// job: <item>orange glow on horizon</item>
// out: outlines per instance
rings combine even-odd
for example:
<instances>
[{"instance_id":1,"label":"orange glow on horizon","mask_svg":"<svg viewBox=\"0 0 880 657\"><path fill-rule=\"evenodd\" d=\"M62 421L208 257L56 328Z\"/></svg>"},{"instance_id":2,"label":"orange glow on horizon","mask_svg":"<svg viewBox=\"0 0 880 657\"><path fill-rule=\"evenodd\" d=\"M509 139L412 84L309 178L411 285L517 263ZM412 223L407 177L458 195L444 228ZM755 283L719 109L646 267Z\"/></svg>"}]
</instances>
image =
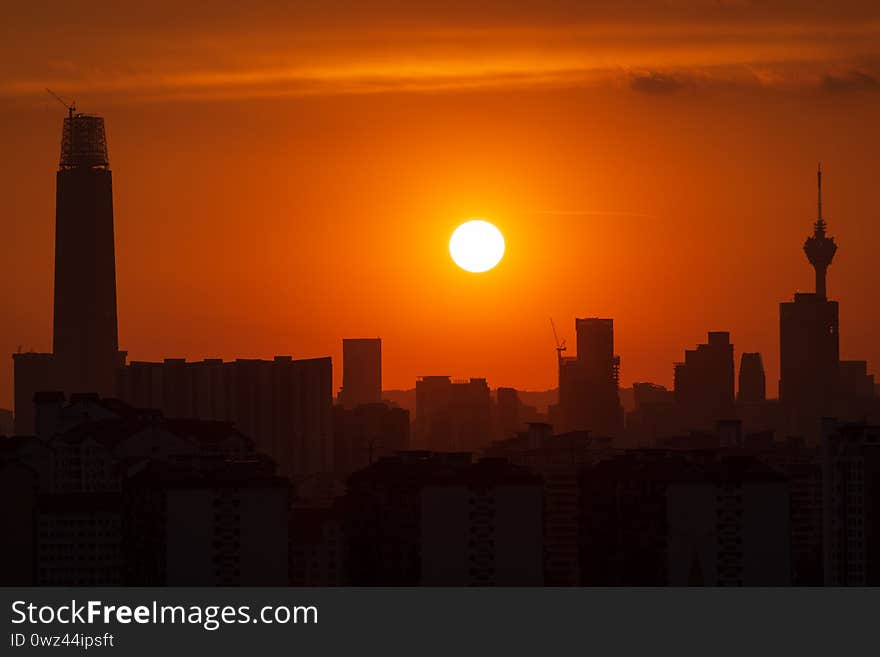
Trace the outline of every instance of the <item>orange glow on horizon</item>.
<instances>
[{"instance_id":1,"label":"orange glow on horizon","mask_svg":"<svg viewBox=\"0 0 880 657\"><path fill-rule=\"evenodd\" d=\"M385 388L410 388L418 375L486 376L491 384L535 390L556 387L556 355L548 316L572 345L575 316L613 317L623 385L642 380L672 385L672 364L711 330L730 330L736 351L761 351L772 396L778 379L778 303L813 284L801 247L815 217L814 166L823 160L826 219L841 248L828 274L829 295L841 303L841 358L867 358L871 372L880 364L880 318L870 273L880 232L873 193L880 133L875 126L880 106L880 28L870 6L844 14L826 7L754 14L711 4L702 20L683 20L664 2L629 17L621 7L595 17L560 13L539 23L527 9L493 3L473 21L444 19L448 2L396 9L403 15L357 13L339 27L320 10L243 22L230 2L206 19L202 10L165 26L147 12L125 30L136 10L121 7L85 38L19 14L0 62L0 133L10 157L4 166L0 288L7 317L0 327L0 349L51 349L54 193L63 108L45 94L46 85L106 119L114 190L120 347L136 360L332 355L336 386L341 380L341 339L361 335L383 337ZM468 217L485 217L501 229L509 248L490 276L468 276L449 261L450 229ZM0 408L12 405L11 358L0 359Z\"/></svg>"}]
</instances>

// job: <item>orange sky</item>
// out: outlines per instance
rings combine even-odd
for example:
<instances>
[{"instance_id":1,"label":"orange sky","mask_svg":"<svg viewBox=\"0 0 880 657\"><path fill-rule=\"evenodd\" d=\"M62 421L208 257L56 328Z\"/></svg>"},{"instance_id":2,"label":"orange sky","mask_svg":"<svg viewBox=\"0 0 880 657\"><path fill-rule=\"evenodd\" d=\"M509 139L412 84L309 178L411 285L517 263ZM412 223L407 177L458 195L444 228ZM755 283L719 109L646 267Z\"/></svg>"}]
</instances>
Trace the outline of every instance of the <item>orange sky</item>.
<instances>
[{"instance_id":1,"label":"orange sky","mask_svg":"<svg viewBox=\"0 0 880 657\"><path fill-rule=\"evenodd\" d=\"M0 351L50 348L54 183L63 108L43 91L48 86L106 118L115 196L120 342L133 359L333 355L338 369L343 336L380 336L384 339L385 387L410 387L417 375L487 376L491 384L537 389L556 385L550 315L572 345L574 316L614 316L624 384L641 379L671 384L672 363L711 330L730 330L737 350L762 351L772 392L778 375L778 302L813 284L801 247L815 216L815 164L824 162L826 218L841 247L829 274L829 294L841 302L842 357L880 362L880 310L874 302L875 260L880 234L875 190L880 148L880 10L875 3L747 2L680 1L644 3L545 2L536 3L393 2L321 3L219 3L210 15L161 1L140 12L94 2L88 17L69 2L5 10L10 31L0 46L0 141L8 152L0 179L0 257L5 266L0 282ZM457 222L476 215L497 223L507 239L507 254L497 270L474 276L454 267L446 243ZM11 359L0 359L0 405L11 405Z\"/></svg>"}]
</instances>

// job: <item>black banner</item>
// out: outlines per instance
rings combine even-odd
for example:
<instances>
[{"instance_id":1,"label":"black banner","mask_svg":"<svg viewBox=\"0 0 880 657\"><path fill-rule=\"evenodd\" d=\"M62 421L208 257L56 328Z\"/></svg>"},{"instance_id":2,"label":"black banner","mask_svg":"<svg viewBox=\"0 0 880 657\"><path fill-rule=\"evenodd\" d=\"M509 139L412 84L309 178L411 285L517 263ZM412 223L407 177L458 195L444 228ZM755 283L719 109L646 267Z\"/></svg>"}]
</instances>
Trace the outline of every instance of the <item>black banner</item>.
<instances>
[{"instance_id":1,"label":"black banner","mask_svg":"<svg viewBox=\"0 0 880 657\"><path fill-rule=\"evenodd\" d=\"M205 589L124 589L120 588L36 589L1 588L4 620L3 654L97 654L142 655L179 654L242 655L244 651L261 654L355 654L408 655L443 652L468 655L543 654L560 649L603 654L710 654L723 651L794 654L802 650L836 652L844 646L872 640L874 610L880 597L876 589L458 589L307 589L303 588Z\"/></svg>"}]
</instances>

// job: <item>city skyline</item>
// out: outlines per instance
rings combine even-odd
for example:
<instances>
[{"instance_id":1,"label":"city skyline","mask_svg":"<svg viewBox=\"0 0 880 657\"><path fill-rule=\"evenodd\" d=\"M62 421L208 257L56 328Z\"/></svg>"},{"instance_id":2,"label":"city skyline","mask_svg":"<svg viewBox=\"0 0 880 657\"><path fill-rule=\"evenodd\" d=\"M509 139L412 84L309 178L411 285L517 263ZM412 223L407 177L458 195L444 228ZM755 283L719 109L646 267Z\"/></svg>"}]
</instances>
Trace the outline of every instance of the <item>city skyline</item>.
<instances>
[{"instance_id":1,"label":"city skyline","mask_svg":"<svg viewBox=\"0 0 880 657\"><path fill-rule=\"evenodd\" d=\"M0 329L0 505L0 526L7 528L0 584L21 586L524 587L765 587L872 586L880 583L880 315L875 296L877 111L880 107L880 14L870 5L698 0L615 3L517 0L474 7L444 2L219 3L209 12L156 4L171 20L97 0L94 22L60 2L57 12L12 12L18 28L0 47L17 56L1 58L0 133L8 152L2 183L0 288L8 314ZM13 648L28 642L24 632L11 633Z\"/></svg>"},{"instance_id":2,"label":"city skyline","mask_svg":"<svg viewBox=\"0 0 880 657\"><path fill-rule=\"evenodd\" d=\"M818 211L815 230L818 236L820 230L819 226L821 223L821 232L824 237L827 224L822 216L822 208L821 163L819 163L817 173L817 183ZM384 390L413 390L417 378L425 375L425 373L417 373L409 376L409 382L407 385L407 375L398 375L391 380L402 382L402 385L388 385L382 386ZM342 381L341 370L342 359L341 354L338 356L334 353L337 364L334 368L334 389L337 393L341 388ZM632 374L632 370L630 370L630 377L627 381L621 377L622 381L621 380L622 385L631 385L638 382L645 382L649 380L646 376L640 378L638 374ZM816 282L817 290L820 283L820 271L821 273L821 285L825 286L825 280L827 267L826 265L825 269L819 268L816 271ZM658 377L650 381L652 382L671 387L672 380L672 375L665 377ZM197 355L193 355L183 356L188 360L200 360L218 357L215 355ZM558 386L558 382L550 382L552 383L544 388L537 386L530 388L525 388L538 391L543 389L550 390L554 389ZM768 392L777 392L775 390L778 379L773 380L773 377L767 377L771 380L771 384L768 388ZM490 381L490 384L493 389L497 387L505 387L506 383L505 381ZM467 373L456 372L452 375L459 378L466 377ZM674 370L675 359L673 358L670 365L670 375ZM765 369L772 372L775 369L773 364ZM327 349L327 351L335 352L338 349L332 347ZM253 357L262 357L265 355L258 354ZM146 360L144 359L132 358L132 360ZM736 351L737 355L744 352L742 351ZM809 252L807 254L807 260L810 260ZM226 353L220 357L229 357ZM274 356L274 354L270 354L269 357ZM62 161L62 170L64 167ZM767 395L771 397L776 395ZM813 266L811 260L810 265ZM174 357L182 357L176 355ZM733 346L736 346L735 341ZM62 152L62 159L64 156ZM831 241L833 244L833 237ZM577 319L578 322L582 320ZM831 256L833 258L833 252ZM808 245L810 241L808 240Z\"/></svg>"},{"instance_id":3,"label":"city skyline","mask_svg":"<svg viewBox=\"0 0 880 657\"><path fill-rule=\"evenodd\" d=\"M844 246L832 269L828 290L842 305L841 357L878 362L878 311L861 301L872 294L869 272L876 224L871 203L873 156L880 144L870 126L878 108L870 7L848 2L830 19L827 7L777 4L748 12L735 7L646 8L637 22L628 8L591 11L563 2L552 11L513 3L503 11L464 15L431 7L378 10L349 18L346 46L317 9L280 10L275 24L251 15L234 39L235 10L223 6L199 27L185 10L176 29L199 33L178 60L162 45L169 29L147 19L133 36L130 16L108 11L100 19L143 46L135 53L102 31L93 48L65 48L75 37L48 39L51 61L3 71L3 135L19 157L4 179L3 256L11 272L0 285L11 317L0 329L4 350L51 348L53 182L60 106L44 91L47 86L107 119L114 170L120 346L134 359L333 355L335 389L341 384L342 337L383 336L385 388L410 389L420 374L486 377L491 385L537 390L556 387L551 316L571 344L573 317L614 317L622 386L646 380L670 386L677 354L712 330L730 331L736 352L761 352L770 396L776 396L779 377L777 306L795 290L812 290L812 275L796 246L815 215L813 176L817 160L825 163L825 213ZM499 268L478 278L457 270L445 250L453 228L474 215L499 224L509 248ZM302 62L302 42L278 43L299 16L327 65L314 93L299 94L297 76L267 62ZM4 48L54 30L48 18L20 17L21 30ZM0 406L11 406L11 363L0 362ZM237 46L218 62L207 55L221 36ZM603 67L588 56L598 34L609 51ZM387 65L382 83L366 81L377 58ZM353 78L341 76L360 57L371 66ZM166 83L146 75L144 53L155 54L155 73ZM413 34L435 34L422 49L412 49ZM101 57L101 42L117 49L115 65ZM374 39L395 45L379 57ZM492 71L475 82L473 67ZM403 68L417 83L400 84ZM669 34L686 46L670 47ZM527 83L502 83L512 75Z\"/></svg>"}]
</instances>

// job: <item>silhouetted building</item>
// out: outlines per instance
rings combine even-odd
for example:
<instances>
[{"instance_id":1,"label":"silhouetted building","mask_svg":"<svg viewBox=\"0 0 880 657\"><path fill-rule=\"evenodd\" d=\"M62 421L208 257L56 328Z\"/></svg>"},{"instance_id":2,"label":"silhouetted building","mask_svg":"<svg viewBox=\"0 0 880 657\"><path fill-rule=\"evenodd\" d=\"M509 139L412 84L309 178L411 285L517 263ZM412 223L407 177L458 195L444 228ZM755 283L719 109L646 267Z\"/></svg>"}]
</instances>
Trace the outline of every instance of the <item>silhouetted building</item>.
<instances>
[{"instance_id":1,"label":"silhouetted building","mask_svg":"<svg viewBox=\"0 0 880 657\"><path fill-rule=\"evenodd\" d=\"M142 586L255 586L284 585L288 582L289 546L288 528L289 482L270 473L260 461L227 462L214 470L200 471L169 463L151 462L147 468L127 479L124 492L123 552L125 560L125 584Z\"/></svg>"},{"instance_id":2,"label":"silhouetted building","mask_svg":"<svg viewBox=\"0 0 880 657\"><path fill-rule=\"evenodd\" d=\"M112 174L109 168L104 122L102 117L74 113L72 108L63 125L60 165L56 177L56 205L53 354L14 354L16 418L16 432L32 433L31 403L35 392L55 389L69 392L94 392L107 397L115 394L118 367L124 362L125 354L118 349Z\"/></svg>"},{"instance_id":3,"label":"silhouetted building","mask_svg":"<svg viewBox=\"0 0 880 657\"><path fill-rule=\"evenodd\" d=\"M746 404L756 404L766 401L766 381L761 354L757 353L744 352L741 357L739 375L737 401Z\"/></svg>"},{"instance_id":4,"label":"silhouetted building","mask_svg":"<svg viewBox=\"0 0 880 657\"><path fill-rule=\"evenodd\" d=\"M728 585L785 585L790 583L790 547L788 487L784 477L751 458L696 452L631 451L627 454L582 468L580 476L581 498L580 557L582 584L603 586Z\"/></svg>"},{"instance_id":5,"label":"silhouetted building","mask_svg":"<svg viewBox=\"0 0 880 657\"><path fill-rule=\"evenodd\" d=\"M486 457L505 459L511 463L528 468L540 476L543 482L544 510L544 583L548 586L577 586L580 581L578 552L579 518L579 500L578 473L581 465L594 463L613 454L612 439L607 437L593 437L587 431L571 432L553 435L552 426L545 423L530 423L527 429L510 438L493 443L484 453Z\"/></svg>"},{"instance_id":6,"label":"silhouetted building","mask_svg":"<svg viewBox=\"0 0 880 657\"><path fill-rule=\"evenodd\" d=\"M414 427L415 445L434 451L461 451L478 450L488 445L491 440L491 400L489 388L485 378L472 378L468 380L453 380L447 376L424 376L416 381L416 415Z\"/></svg>"},{"instance_id":7,"label":"silhouetted building","mask_svg":"<svg viewBox=\"0 0 880 657\"><path fill-rule=\"evenodd\" d=\"M637 382L633 384L633 395L635 410L641 410L651 406L662 405L666 405L674 403L674 393L670 391L664 386L648 382Z\"/></svg>"},{"instance_id":8,"label":"silhouetted building","mask_svg":"<svg viewBox=\"0 0 880 657\"><path fill-rule=\"evenodd\" d=\"M818 448L807 446L803 438L789 438L784 441L772 442L753 451L759 459L785 475L789 482L790 506L792 584L799 586L822 586L824 581L823 572L823 500L822 455Z\"/></svg>"},{"instance_id":9,"label":"silhouetted building","mask_svg":"<svg viewBox=\"0 0 880 657\"><path fill-rule=\"evenodd\" d=\"M542 547L542 498L540 478L523 468L492 459L472 463L469 454L434 454L426 452L410 452L380 461L350 477L345 502L345 522L347 571L352 585L410 586L421 585L446 586L541 585L543 581Z\"/></svg>"},{"instance_id":10,"label":"silhouetted building","mask_svg":"<svg viewBox=\"0 0 880 657\"><path fill-rule=\"evenodd\" d=\"M104 420L127 418L149 423L159 416L157 411L137 409L115 398L100 398L96 393L76 393L70 396L70 401L66 400L64 393L57 391L44 391L35 394L33 404L35 411L35 428L34 435L40 440L48 444L58 435L63 434L77 426Z\"/></svg>"},{"instance_id":11,"label":"silhouetted building","mask_svg":"<svg viewBox=\"0 0 880 657\"><path fill-rule=\"evenodd\" d=\"M43 353L24 352L13 354L14 388L14 413L15 433L19 435L33 434L35 430L34 403L34 397L37 392L56 389L53 373L53 354Z\"/></svg>"},{"instance_id":12,"label":"silhouetted building","mask_svg":"<svg viewBox=\"0 0 880 657\"><path fill-rule=\"evenodd\" d=\"M15 433L14 418L12 411L5 409L0 409L0 436L10 436Z\"/></svg>"},{"instance_id":13,"label":"silhouetted building","mask_svg":"<svg viewBox=\"0 0 880 657\"><path fill-rule=\"evenodd\" d=\"M576 318L577 342L577 358L559 358L559 431L588 430L600 435L619 436L623 428L623 411L620 401L618 388L620 358L614 354L613 320L600 318Z\"/></svg>"},{"instance_id":14,"label":"silhouetted building","mask_svg":"<svg viewBox=\"0 0 880 657\"><path fill-rule=\"evenodd\" d=\"M103 118L71 113L64 123L60 167L56 179L56 223L53 350L55 359L55 378L59 388L67 392L95 392L103 396L111 396L115 393L117 368L123 362L118 348L112 181L108 158Z\"/></svg>"},{"instance_id":15,"label":"silhouetted building","mask_svg":"<svg viewBox=\"0 0 880 657\"><path fill-rule=\"evenodd\" d=\"M299 478L332 471L333 442L332 433L332 364L330 358L293 359L289 356L278 356L273 360L243 359L227 362L216 360L189 362L182 359L167 359L161 363L132 362L120 371L119 397L136 407L161 409L167 418L191 418L232 422L244 433L253 438L259 451L268 454L278 463L281 475Z\"/></svg>"},{"instance_id":16,"label":"silhouetted building","mask_svg":"<svg viewBox=\"0 0 880 657\"><path fill-rule=\"evenodd\" d=\"M106 493L67 493L40 496L38 504L37 549L37 584L48 586L118 586L122 584L123 563L121 545L121 500L118 494Z\"/></svg>"},{"instance_id":17,"label":"silhouetted building","mask_svg":"<svg viewBox=\"0 0 880 657\"><path fill-rule=\"evenodd\" d=\"M521 415L522 407L517 390L513 388L505 387L499 387L496 391L495 416L495 429L494 436L501 439L511 437L522 428L522 420Z\"/></svg>"},{"instance_id":18,"label":"silhouetted building","mask_svg":"<svg viewBox=\"0 0 880 657\"><path fill-rule=\"evenodd\" d=\"M372 403L349 409L337 404L333 409L334 469L337 475L345 476L369 465L379 458L409 449L410 427L409 412L404 409L391 407L383 403Z\"/></svg>"},{"instance_id":19,"label":"silhouetted building","mask_svg":"<svg viewBox=\"0 0 880 657\"><path fill-rule=\"evenodd\" d=\"M252 442L228 422L166 419L158 411L137 409L115 399L101 399L92 394L73 394L69 403L65 401L62 393L46 393L37 394L37 414L41 431L36 438L17 438L17 458L38 473L41 491L69 494L118 492L127 474L126 467L147 460L186 464L195 470L210 470L227 461L258 458Z\"/></svg>"},{"instance_id":20,"label":"silhouetted building","mask_svg":"<svg viewBox=\"0 0 880 657\"><path fill-rule=\"evenodd\" d=\"M340 586L345 584L344 542L339 504L324 508L294 508L290 514L289 537L289 586Z\"/></svg>"},{"instance_id":21,"label":"silhouetted building","mask_svg":"<svg viewBox=\"0 0 880 657\"><path fill-rule=\"evenodd\" d=\"M678 434L683 430L675 400L674 392L661 385L647 382L638 382L633 384L633 409L626 414L626 430L625 443L627 447L651 447L657 445L657 441L666 436Z\"/></svg>"},{"instance_id":22,"label":"silhouetted building","mask_svg":"<svg viewBox=\"0 0 880 657\"><path fill-rule=\"evenodd\" d=\"M4 444L13 439L5 438L0 440L0 525L3 529L3 537L2 558L0 558L0 586L32 586L36 581L36 546L37 498L39 490L37 473L25 464L13 458L7 458L10 445Z\"/></svg>"},{"instance_id":23,"label":"silhouetted building","mask_svg":"<svg viewBox=\"0 0 880 657\"><path fill-rule=\"evenodd\" d=\"M684 422L690 428L698 429L712 427L719 420L734 417L734 367L733 346L730 342L730 333L716 331L708 333L708 343L699 344L696 349L685 351L685 361L675 364L674 373L674 386L675 400Z\"/></svg>"},{"instance_id":24,"label":"silhouetted building","mask_svg":"<svg viewBox=\"0 0 880 657\"><path fill-rule=\"evenodd\" d=\"M831 586L875 586L880 584L880 427L859 423L838 422L832 419L825 419L822 426L824 454L823 469L825 584Z\"/></svg>"},{"instance_id":25,"label":"silhouetted building","mask_svg":"<svg viewBox=\"0 0 880 657\"><path fill-rule=\"evenodd\" d=\"M364 338L352 339L343 339L343 379L342 388L339 395L339 401L345 408L350 409L363 404L374 404L382 402L382 361L381 338Z\"/></svg>"},{"instance_id":26,"label":"silhouetted building","mask_svg":"<svg viewBox=\"0 0 880 657\"><path fill-rule=\"evenodd\" d=\"M835 396L839 362L838 304L815 294L797 293L794 302L784 302L780 304L780 369L781 375L779 387L780 401L788 407L800 413L813 415L817 418L829 411Z\"/></svg>"},{"instance_id":27,"label":"silhouetted building","mask_svg":"<svg viewBox=\"0 0 880 657\"><path fill-rule=\"evenodd\" d=\"M837 395L840 400L845 400L865 402L870 402L874 397L874 375L868 374L867 369L867 362L863 360L841 360L838 367L838 384Z\"/></svg>"},{"instance_id":28,"label":"silhouetted building","mask_svg":"<svg viewBox=\"0 0 880 657\"><path fill-rule=\"evenodd\" d=\"M697 472L672 483L667 490L667 583L671 586L701 585L712 586L786 586L791 584L790 510L789 485L784 475L766 468L752 458L731 456L704 466Z\"/></svg>"},{"instance_id":29,"label":"silhouetted building","mask_svg":"<svg viewBox=\"0 0 880 657\"><path fill-rule=\"evenodd\" d=\"M33 473L34 477L35 492L42 493L52 492L54 486L55 454L51 447L45 442L32 436L13 436L0 439L0 465L11 463L17 463L25 467Z\"/></svg>"},{"instance_id":30,"label":"silhouetted building","mask_svg":"<svg viewBox=\"0 0 880 657\"><path fill-rule=\"evenodd\" d=\"M818 215L813 234L805 241L804 250L815 271L815 293L795 293L794 302L780 303L780 374L779 393L780 401L800 418L811 417L816 419L829 412L836 394L839 363L839 314L837 302L827 300L826 273L837 249L834 239L826 236L826 224L822 216L821 187L821 170L817 173L818 189Z\"/></svg>"}]
</instances>

